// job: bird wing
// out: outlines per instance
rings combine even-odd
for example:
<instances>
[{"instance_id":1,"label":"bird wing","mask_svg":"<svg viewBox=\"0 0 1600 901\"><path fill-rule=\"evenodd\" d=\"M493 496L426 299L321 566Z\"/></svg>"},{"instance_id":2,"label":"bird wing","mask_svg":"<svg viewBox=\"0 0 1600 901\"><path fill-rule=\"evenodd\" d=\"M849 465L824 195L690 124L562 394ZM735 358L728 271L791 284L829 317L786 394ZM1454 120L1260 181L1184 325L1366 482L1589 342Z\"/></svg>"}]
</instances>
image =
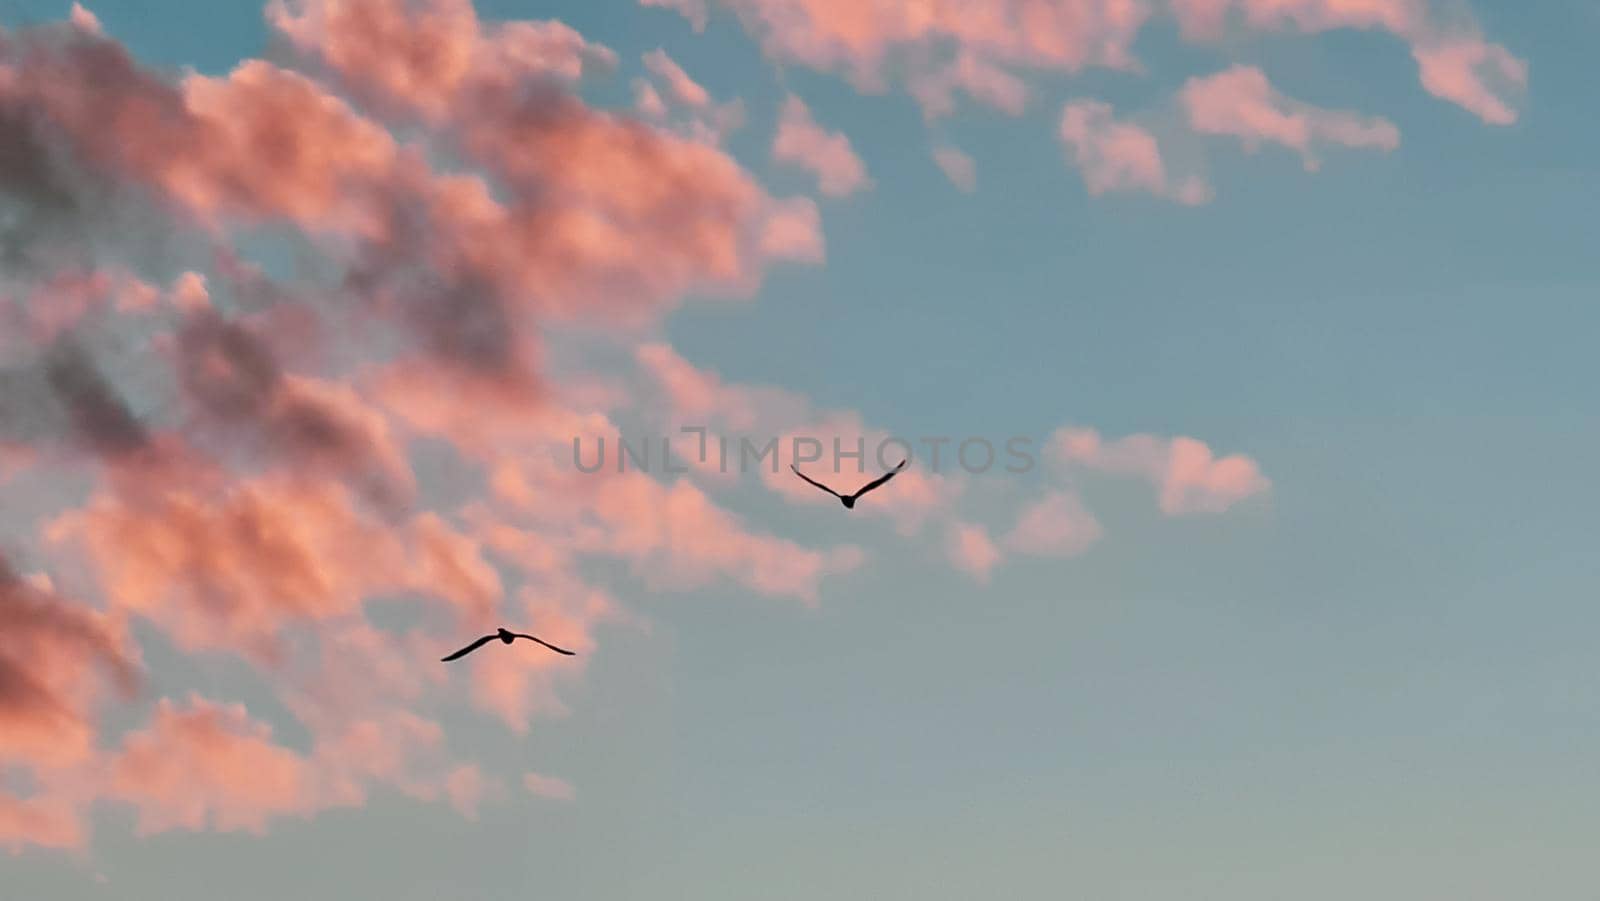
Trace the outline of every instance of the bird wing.
<instances>
[{"instance_id":1,"label":"bird wing","mask_svg":"<svg viewBox=\"0 0 1600 901\"><path fill-rule=\"evenodd\" d=\"M558 647L532 635L521 633L513 633L515 637L528 639L544 646L558 653L569 656L575 656L575 652Z\"/></svg>"},{"instance_id":2,"label":"bird wing","mask_svg":"<svg viewBox=\"0 0 1600 901\"><path fill-rule=\"evenodd\" d=\"M441 662L448 662L462 657L489 642L496 639L498 635L487 635L475 641L469 645L441 659Z\"/></svg>"},{"instance_id":3,"label":"bird wing","mask_svg":"<svg viewBox=\"0 0 1600 901\"><path fill-rule=\"evenodd\" d=\"M790 465L793 472L805 481L818 488L836 497L843 497L834 490L812 479L799 471L797 467Z\"/></svg>"},{"instance_id":4,"label":"bird wing","mask_svg":"<svg viewBox=\"0 0 1600 901\"><path fill-rule=\"evenodd\" d=\"M898 465L896 468L888 472L859 489L854 496L858 498L866 493L879 487L887 482L902 470L907 464L908 460Z\"/></svg>"}]
</instances>

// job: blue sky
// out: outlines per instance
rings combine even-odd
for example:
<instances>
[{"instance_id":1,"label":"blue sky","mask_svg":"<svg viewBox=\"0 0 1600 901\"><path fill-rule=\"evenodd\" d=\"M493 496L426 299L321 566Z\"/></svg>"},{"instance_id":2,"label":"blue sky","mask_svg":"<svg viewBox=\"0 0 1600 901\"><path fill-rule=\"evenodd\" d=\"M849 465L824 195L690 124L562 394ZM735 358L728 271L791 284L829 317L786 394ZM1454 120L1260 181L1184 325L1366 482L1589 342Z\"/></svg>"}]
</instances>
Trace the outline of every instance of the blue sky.
<instances>
[{"instance_id":1,"label":"blue sky","mask_svg":"<svg viewBox=\"0 0 1600 901\"><path fill-rule=\"evenodd\" d=\"M773 268L748 301L688 301L646 329L727 384L775 386L900 435L1046 436L1068 424L1106 435L1189 436L1257 463L1272 487L1216 515L1164 516L1141 481L1077 474L1070 483L1105 529L1083 554L1009 557L985 582L951 569L937 524L907 538L879 520L745 490L717 499L751 528L813 547L860 545L871 564L823 579L815 606L758 596L734 579L660 590L613 562L588 571L643 624L599 623L582 676L558 687L566 712L511 731L458 695L429 709L453 749L510 783L469 815L377 786L362 806L273 818L262 832L175 829L145 836L124 807L95 806L92 839L76 851L28 848L0 858L0 894L22 898L754 898L1481 899L1591 897L1591 837L1600 833L1594 591L1600 409L1594 396L1597 275L1587 226L1600 181L1586 46L1600 19L1585 3L1472 3L1482 33L1529 64L1515 124L1498 127L1424 90L1402 41L1371 29L1236 36L1220 48L1182 41L1174 24L1153 21L1133 46L1146 71L1028 72L1029 107L1015 117L963 98L952 116L929 123L899 81L867 94L838 73L765 54L752 28L719 6L702 34L677 14L620 0L476 3L483 19L557 19L617 53L617 72L584 83L591 105L626 109L642 53L661 47L718 101L742 99L746 119L723 146L773 196L816 195L826 262ZM1086 96L1110 102L1120 118L1162 108L1185 79L1237 63L1261 67L1284 96L1393 121L1403 138L1392 152L1330 147L1313 173L1289 149L1188 135L1216 197L1191 207L1139 192L1089 193L1056 133L1064 102ZM243 58L292 59L253 5L132 0L93 11L143 64L224 77ZM285 746L305 748L310 733L275 696L272 674L186 651L164 630L134 621L151 698L193 692L246 706ZM846 135L874 184L848 198L817 196L815 179L770 158L779 107L789 92L802 97L821 127ZM1001 534L1051 475L980 477L961 516ZM977 191L958 191L928 155L946 140L976 161ZM67 4L12 0L4 24L65 18ZM527 770L570 783L569 801L527 794L516 781Z\"/></svg>"}]
</instances>

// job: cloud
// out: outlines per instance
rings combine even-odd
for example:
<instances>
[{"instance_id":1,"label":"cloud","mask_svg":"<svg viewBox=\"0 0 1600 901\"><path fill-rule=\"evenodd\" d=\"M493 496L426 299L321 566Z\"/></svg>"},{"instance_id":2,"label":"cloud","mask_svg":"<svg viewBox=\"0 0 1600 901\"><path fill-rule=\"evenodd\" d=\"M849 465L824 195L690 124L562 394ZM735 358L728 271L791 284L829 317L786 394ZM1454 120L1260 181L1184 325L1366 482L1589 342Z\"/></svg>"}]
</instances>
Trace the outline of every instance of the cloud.
<instances>
[{"instance_id":1,"label":"cloud","mask_svg":"<svg viewBox=\"0 0 1600 901\"><path fill-rule=\"evenodd\" d=\"M606 648L607 630L644 623L638 595L729 587L759 602L822 603L829 585L866 563L866 550L843 540L809 547L723 501L742 486L708 473L579 472L569 464L573 436L617 435L620 422L656 417L726 435L808 436L874 447L889 431L777 387L741 384L690 363L659 338L662 317L683 303L749 299L782 263L820 263L827 252L814 200L775 195L718 144L743 108L661 83L675 71L656 65L643 111L604 108L586 99L581 80L615 65L616 55L558 22L481 22L466 0L286 0L268 4L267 21L291 51L278 63L247 59L223 74L169 76L140 62L84 17L0 38L0 186L5 274L0 293L0 504L37 520L7 535L9 559L28 561L27 575L0 569L0 766L0 844L85 847L100 805L130 806L141 834L173 830L257 831L389 791L474 815L505 777L457 755L435 712L469 703L517 736L566 711L568 692ZM1139 12L1092 5L994 20L883 21L772 37L796 53L834 54L847 69L903 63L989 105L1013 107L1018 67L1118 61L1118 43ZM954 563L981 578L1014 553L1062 546L1059 504L999 540L1005 526L967 511L968 479L912 468L893 481L894 502L862 506L897 536L947 536ZM1223 506L1249 484L1239 465L1172 440L1160 483L1181 510ZM498 622L522 622L579 657L484 652L454 667L416 667ZM793 152L814 164L824 192L860 190L870 183L845 139L807 117ZM166 697L141 696L146 648L238 673L248 702L190 692L181 666L154 674ZM761 473L762 491L818 512L833 502L784 473ZM1026 39L1068 20L1104 41ZM939 53L920 69L896 33ZM293 265L251 257L265 236ZM571 796L570 786L523 778L530 791Z\"/></svg>"},{"instance_id":2,"label":"cloud","mask_svg":"<svg viewBox=\"0 0 1600 901\"><path fill-rule=\"evenodd\" d=\"M1252 153L1265 141L1279 144L1301 153L1308 170L1319 166L1314 150L1317 145L1338 145L1347 147L1392 150L1400 145L1399 130L1386 119L1361 116L1351 112L1323 109L1290 99L1275 90L1260 69L1246 66L1236 66L1211 76L1191 78L1179 94L1191 128L1200 133L1236 136Z\"/></svg>"},{"instance_id":3,"label":"cloud","mask_svg":"<svg viewBox=\"0 0 1600 901\"><path fill-rule=\"evenodd\" d=\"M541 797L559 800L572 800L575 796L575 790L569 783L558 778L539 774L534 772L526 772L523 777L523 785L531 793Z\"/></svg>"},{"instance_id":4,"label":"cloud","mask_svg":"<svg viewBox=\"0 0 1600 901\"><path fill-rule=\"evenodd\" d=\"M184 704L162 700L149 727L129 735L110 772L110 796L133 805L138 812L137 832L147 834L175 829L261 832L271 817L308 814L320 806L312 766L305 758L274 743L270 727L250 717L241 705L219 705L192 694Z\"/></svg>"},{"instance_id":5,"label":"cloud","mask_svg":"<svg viewBox=\"0 0 1600 901\"><path fill-rule=\"evenodd\" d=\"M1035 88L1047 89L1052 77L1100 67L1140 78L1153 75L1134 53L1137 41L1150 24L1175 19L1183 41L1234 51L1248 37L1268 37L1285 33L1318 34L1338 29L1382 30L1406 42L1418 64L1421 85L1429 94L1458 105L1491 124L1506 125L1516 121L1515 99L1527 86L1527 64L1504 47L1486 40L1464 4L1453 0L1061 0L877 0L868 4L803 0L639 0L645 5L678 10L701 32L713 7L728 10L777 66L799 65L844 77L863 93L880 93L896 85L909 93L929 121L955 115L962 93L984 107L1013 116L1023 113ZM1383 121L1356 113L1320 111L1273 96L1250 99L1247 104L1282 117L1307 119L1315 138L1358 146L1394 146ZM1122 129L1114 144L1091 155L1112 169L1098 168L1098 181L1149 190L1154 177L1131 157L1151 153L1134 147L1133 132ZM1203 202L1210 190L1195 177L1153 191L1185 203ZM1258 140L1263 117L1252 113L1250 125L1239 124L1237 108L1224 134L1246 129ZM1275 136L1295 140L1278 127Z\"/></svg>"},{"instance_id":6,"label":"cloud","mask_svg":"<svg viewBox=\"0 0 1600 901\"><path fill-rule=\"evenodd\" d=\"M1029 91L1022 79L970 51L960 51L949 65L944 68L912 76L907 88L921 106L926 117L932 119L951 115L955 109L954 91L960 89L979 102L1013 116L1021 115L1027 103Z\"/></svg>"},{"instance_id":7,"label":"cloud","mask_svg":"<svg viewBox=\"0 0 1600 901\"><path fill-rule=\"evenodd\" d=\"M881 429L865 427L856 412L819 410L807 397L778 387L730 383L715 373L695 366L667 344L656 342L641 346L635 354L650 398L660 396L667 412L667 424L707 429L706 459L734 471L759 469L763 482L779 494L801 503L833 502L781 470L790 463L823 462L824 471L858 475L880 466L886 468L899 462L904 449L887 440L893 436ZM953 493L943 478L912 469L896 477L900 515L919 519L932 511L941 496ZM695 462L700 463L698 434L694 434ZM719 432L727 439L725 447L716 440ZM880 447L887 457L874 460ZM858 449L863 453L859 459L850 456ZM809 461L799 455L816 453ZM841 454L833 456L836 441Z\"/></svg>"},{"instance_id":8,"label":"cloud","mask_svg":"<svg viewBox=\"0 0 1600 901\"><path fill-rule=\"evenodd\" d=\"M710 97L706 90L692 79L687 73L660 48L643 54L643 60L647 69L656 75L665 83L674 99L678 102L691 107L706 107L710 102Z\"/></svg>"},{"instance_id":9,"label":"cloud","mask_svg":"<svg viewBox=\"0 0 1600 901\"><path fill-rule=\"evenodd\" d=\"M433 122L449 118L462 94L489 85L508 87L541 77L574 82L589 71L607 71L617 63L614 51L584 39L579 33L559 22L520 21L488 25L479 21L471 0L272 0L266 7L267 22L301 52L324 64L356 97L388 113L411 113Z\"/></svg>"},{"instance_id":10,"label":"cloud","mask_svg":"<svg viewBox=\"0 0 1600 901\"><path fill-rule=\"evenodd\" d=\"M844 197L870 186L871 181L861 160L844 134L827 131L816 123L807 105L798 97L791 95L784 102L772 150L773 159L811 171L817 178L820 192L831 197Z\"/></svg>"},{"instance_id":11,"label":"cloud","mask_svg":"<svg viewBox=\"0 0 1600 901\"><path fill-rule=\"evenodd\" d=\"M1014 551L1037 556L1069 557L1081 554L1102 537L1104 530L1075 494L1054 490L1024 509L1014 527L1003 539L1004 546Z\"/></svg>"},{"instance_id":12,"label":"cloud","mask_svg":"<svg viewBox=\"0 0 1600 901\"><path fill-rule=\"evenodd\" d=\"M466 764L453 769L446 780L446 792L451 804L463 816L469 819L476 819L478 807L486 791L491 788L490 782L476 765Z\"/></svg>"},{"instance_id":13,"label":"cloud","mask_svg":"<svg viewBox=\"0 0 1600 901\"><path fill-rule=\"evenodd\" d=\"M936 163L953 185L965 192L972 193L976 188L976 164L970 156L958 149L950 146L938 146L932 152Z\"/></svg>"},{"instance_id":14,"label":"cloud","mask_svg":"<svg viewBox=\"0 0 1600 901\"><path fill-rule=\"evenodd\" d=\"M70 22L75 26L91 33L100 34L103 30L100 22L95 14L78 2L74 2L70 8L69 17Z\"/></svg>"},{"instance_id":15,"label":"cloud","mask_svg":"<svg viewBox=\"0 0 1600 901\"><path fill-rule=\"evenodd\" d=\"M356 486L366 500L395 513L409 505L416 487L408 462L387 417L347 384L282 371L277 352L260 334L263 326L224 319L202 306L187 312L180 320L173 344L176 374L185 402L210 437L229 437L237 446L289 462L302 474L318 473L340 478Z\"/></svg>"},{"instance_id":16,"label":"cloud","mask_svg":"<svg viewBox=\"0 0 1600 901\"><path fill-rule=\"evenodd\" d=\"M745 113L742 100L737 99L724 103L715 103L708 92L692 78L660 48L643 55L642 60L647 71L655 79L637 78L633 80L635 109L645 120L658 123L691 140L715 146L744 125Z\"/></svg>"},{"instance_id":17,"label":"cloud","mask_svg":"<svg viewBox=\"0 0 1600 901\"><path fill-rule=\"evenodd\" d=\"M1505 48L1482 39L1473 20L1457 6L1448 18L1437 15L1427 0L1206 0L1173 0L1173 10L1187 39L1210 42L1222 38L1235 18L1248 30L1262 32L1289 30L1314 34L1340 28L1385 30L1408 42L1419 65L1421 84L1430 94L1463 107L1489 124L1508 125L1518 118L1507 97L1526 85L1526 65Z\"/></svg>"},{"instance_id":18,"label":"cloud","mask_svg":"<svg viewBox=\"0 0 1600 901\"><path fill-rule=\"evenodd\" d=\"M1142 191L1190 205L1203 204L1211 199L1211 190L1201 179L1192 176L1174 181L1170 178L1155 136L1137 124L1117 120L1110 105L1094 100L1072 100L1063 109L1058 132L1073 161L1081 171L1089 193L1094 196L1114 191Z\"/></svg>"},{"instance_id":19,"label":"cloud","mask_svg":"<svg viewBox=\"0 0 1600 901\"><path fill-rule=\"evenodd\" d=\"M14 854L29 846L63 849L77 848L84 842L85 828L81 814L70 804L56 799L46 798L17 799L0 791L0 845L4 845Z\"/></svg>"},{"instance_id":20,"label":"cloud","mask_svg":"<svg viewBox=\"0 0 1600 901\"><path fill-rule=\"evenodd\" d=\"M269 4L267 20L292 49L296 68L247 59L225 74L166 77L83 20L8 34L0 42L0 124L0 188L8 269L0 294L0 490L9 491L45 462L61 488L37 530L17 535L21 552L44 563L38 579L0 579L0 758L20 771L30 792L0 791L0 843L81 846L94 804L132 804L143 832L177 829L261 830L273 820L358 804L380 786L472 813L496 777L450 755L441 727L423 714L464 697L517 733L564 709L561 694L600 646L600 627L640 619L592 581L598 565L636 589L739 585L756 595L816 602L822 580L860 565L862 552L849 544L816 549L753 528L693 484L639 474L587 480L542 466L589 417L584 393L547 370L542 336L554 326L586 327L627 348L687 296L749 298L776 263L821 261L825 249L814 201L773 195L710 138L736 126L743 107L706 101L698 119L666 128L582 100L576 82L616 59L559 22L482 23L463 0L310 0ZM131 689L140 656L136 634L181 654L234 661L275 704L272 720L221 699L169 697L119 746L105 732L104 703ZM583 658L483 655L458 672L418 675L413 661L438 657L438 634L471 634L501 621L527 621ZM301 265L270 275L234 245L264 231L285 242ZM406 603L423 622L408 632L376 624L374 609ZM425 442L445 461L424 474L413 458ZM151 231L171 236L163 254L131 241ZM103 243L104 266L78 252L90 236ZM138 212L137 233L96 227ZM555 494L558 504L529 503L519 491ZM66 573L72 600L47 587ZM699 102L683 82L673 102Z\"/></svg>"},{"instance_id":21,"label":"cloud","mask_svg":"<svg viewBox=\"0 0 1600 901\"><path fill-rule=\"evenodd\" d=\"M46 356L43 369L46 381L58 401L66 411L78 436L96 453L114 457L134 453L144 448L148 442L146 431L84 350L73 341L65 338L56 342Z\"/></svg>"},{"instance_id":22,"label":"cloud","mask_svg":"<svg viewBox=\"0 0 1600 901\"><path fill-rule=\"evenodd\" d=\"M1053 434L1046 454L1059 463L1111 473L1143 477L1157 489L1161 511L1169 515L1224 512L1239 502L1270 490L1271 484L1251 457L1236 454L1220 458L1203 442L1189 437L1163 438L1141 434L1107 442L1094 429L1064 428Z\"/></svg>"},{"instance_id":23,"label":"cloud","mask_svg":"<svg viewBox=\"0 0 1600 901\"><path fill-rule=\"evenodd\" d=\"M690 21L693 28L698 33L705 29L709 15L705 0L641 0L642 5L649 7L657 7L675 11Z\"/></svg>"},{"instance_id":24,"label":"cloud","mask_svg":"<svg viewBox=\"0 0 1600 901\"><path fill-rule=\"evenodd\" d=\"M1421 26L1426 17L1426 3L1422 0L1361 0L1355 3L1344 0L1173 0L1173 8L1186 35L1198 38L1216 38L1222 35L1231 12L1238 12L1248 27L1259 30L1290 28L1306 32L1316 32L1339 28L1379 28L1404 34Z\"/></svg>"},{"instance_id":25,"label":"cloud","mask_svg":"<svg viewBox=\"0 0 1600 901\"><path fill-rule=\"evenodd\" d=\"M1430 93L1458 104L1490 124L1509 125L1517 121L1518 113L1505 96L1525 88L1527 81L1527 65L1504 48L1469 35L1440 37L1417 44L1412 51L1419 65L1422 84ZM1500 86L1498 93L1491 84Z\"/></svg>"},{"instance_id":26,"label":"cloud","mask_svg":"<svg viewBox=\"0 0 1600 901\"><path fill-rule=\"evenodd\" d=\"M990 0L976 4L908 2L901 0L860 5L798 0L722 0L774 59L844 73L864 89L880 88L891 68L905 67L913 80L943 72L939 57L946 48L953 47L958 58L957 67L986 73L966 80L978 83L1000 79L1006 66L1072 72L1091 66L1133 68L1131 45L1152 11L1144 0L1050 0L1024 3ZM706 4L699 2L645 0L645 4L676 9L702 28L707 17Z\"/></svg>"},{"instance_id":27,"label":"cloud","mask_svg":"<svg viewBox=\"0 0 1600 901\"><path fill-rule=\"evenodd\" d=\"M682 590L705 586L718 577L727 577L758 593L816 603L821 578L846 572L861 564L861 551L846 544L826 551L807 549L793 542L747 530L739 518L717 506L700 488L682 478L668 485L638 471L616 472L617 450L612 449L612 466L589 474L552 463L502 461L495 480L499 498L521 513L537 513L548 526L559 528L565 544L575 553L601 555L626 561L656 588Z\"/></svg>"},{"instance_id":28,"label":"cloud","mask_svg":"<svg viewBox=\"0 0 1600 901\"><path fill-rule=\"evenodd\" d=\"M127 648L127 638L119 622L79 604L73 603L17 575L6 560L0 557L0 763L25 763L50 769L87 760L94 750L96 706L109 695L128 700L141 682L136 658Z\"/></svg>"},{"instance_id":29,"label":"cloud","mask_svg":"<svg viewBox=\"0 0 1600 901\"><path fill-rule=\"evenodd\" d=\"M668 109L664 100L654 86L644 79L636 79L634 83L635 109L643 119L655 121L664 120L668 114Z\"/></svg>"},{"instance_id":30,"label":"cloud","mask_svg":"<svg viewBox=\"0 0 1600 901\"><path fill-rule=\"evenodd\" d=\"M59 516L47 532L54 545L84 550L113 606L160 622L185 649L232 648L268 662L281 658L280 634L287 625L336 619L358 612L364 599L377 594L410 590L443 602L468 622L483 622L499 594L498 577L477 559L474 550L432 514L419 514L401 529L361 509L353 493L338 481L286 474L238 480L185 468L181 482L141 476L145 483L100 493L83 508Z\"/></svg>"},{"instance_id":31,"label":"cloud","mask_svg":"<svg viewBox=\"0 0 1600 901\"><path fill-rule=\"evenodd\" d=\"M991 572L1001 559L1001 553L989 536L988 532L981 525L961 523L952 527L947 537L947 550L953 564L959 569L968 573L981 583L987 583Z\"/></svg>"},{"instance_id":32,"label":"cloud","mask_svg":"<svg viewBox=\"0 0 1600 901\"><path fill-rule=\"evenodd\" d=\"M769 197L733 160L705 141L679 137L631 119L592 109L566 90L566 81L548 79L552 69L567 79L582 74L571 62L586 45L567 35L554 43L571 54L525 54L519 67L498 65L511 25L484 27L464 2L437 0L422 5L452 24L452 47L473 57L456 76L434 80L421 97L412 88L424 73L411 72L375 81L369 74L386 68L363 62L380 57L406 58L407 48L435 40L426 33L427 17L407 17L399 0L360 0L350 8L366 11L349 17L323 0L305 0L299 16L277 14L271 19L294 40L298 49L331 69L340 80L385 107L443 126L459 151L496 178L508 196L498 200L481 179L467 176L423 178L411 190L417 225L455 239L426 249L394 237L379 248L377 265L392 271L397 260L422 256L469 293L493 297L483 302L485 311L532 305L543 315L645 318L692 290L747 296L754 291L767 263L786 260L810 262L820 258L821 234L788 201ZM564 29L556 23L514 23L530 36Z\"/></svg>"},{"instance_id":33,"label":"cloud","mask_svg":"<svg viewBox=\"0 0 1600 901\"><path fill-rule=\"evenodd\" d=\"M576 652L577 658L568 658L549 653L473 654L470 660L471 697L478 707L498 717L506 727L518 735L527 733L534 718L566 715L567 709L556 689L561 682L578 679L599 647L594 631L602 624L627 621L630 617L607 592L584 583L581 579L562 571L531 572L513 608L516 619L538 624L537 635L559 646ZM502 523L498 527L517 536L519 545L539 549L540 553L562 555L559 544L535 529L521 532ZM507 560L512 545L501 545L496 559Z\"/></svg>"}]
</instances>

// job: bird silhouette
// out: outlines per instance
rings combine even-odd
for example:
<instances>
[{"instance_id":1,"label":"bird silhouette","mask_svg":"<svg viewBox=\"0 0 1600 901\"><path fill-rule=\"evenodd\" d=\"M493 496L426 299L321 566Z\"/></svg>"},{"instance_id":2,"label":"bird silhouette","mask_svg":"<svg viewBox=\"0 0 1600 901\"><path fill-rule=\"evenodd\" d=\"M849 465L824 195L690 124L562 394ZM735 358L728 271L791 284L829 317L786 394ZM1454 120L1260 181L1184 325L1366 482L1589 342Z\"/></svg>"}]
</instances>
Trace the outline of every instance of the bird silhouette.
<instances>
[{"instance_id":1,"label":"bird silhouette","mask_svg":"<svg viewBox=\"0 0 1600 901\"><path fill-rule=\"evenodd\" d=\"M853 509L857 501L865 494L881 486L907 466L909 458L893 469L862 487L854 493L849 495L842 495L825 485L812 479L799 471L795 465L791 464L792 471L803 480L816 487L834 496L840 500L846 509Z\"/></svg>"},{"instance_id":2,"label":"bird silhouette","mask_svg":"<svg viewBox=\"0 0 1600 901\"><path fill-rule=\"evenodd\" d=\"M520 633L513 633L502 627L497 629L497 633L482 637L465 647L441 659L441 662L448 662L462 657L481 647L496 638L508 645L518 638L528 639L544 646L551 650L564 655L573 656L574 652L553 645L534 636Z\"/></svg>"}]
</instances>

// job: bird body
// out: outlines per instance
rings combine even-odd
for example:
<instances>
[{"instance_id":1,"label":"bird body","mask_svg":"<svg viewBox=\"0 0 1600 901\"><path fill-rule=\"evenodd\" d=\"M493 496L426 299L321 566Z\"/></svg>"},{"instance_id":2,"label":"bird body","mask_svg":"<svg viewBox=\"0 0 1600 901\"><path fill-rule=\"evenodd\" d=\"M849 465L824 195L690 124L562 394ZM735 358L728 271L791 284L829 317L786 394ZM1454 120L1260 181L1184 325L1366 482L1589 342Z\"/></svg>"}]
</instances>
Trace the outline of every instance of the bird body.
<instances>
[{"instance_id":1,"label":"bird body","mask_svg":"<svg viewBox=\"0 0 1600 901\"><path fill-rule=\"evenodd\" d=\"M460 658L497 639L508 646L518 638L528 639L546 647L555 652L569 656L574 656L574 652L555 646L532 635L520 633L514 633L500 626L495 634L484 636L465 647L441 659L441 662L448 662Z\"/></svg>"}]
</instances>

